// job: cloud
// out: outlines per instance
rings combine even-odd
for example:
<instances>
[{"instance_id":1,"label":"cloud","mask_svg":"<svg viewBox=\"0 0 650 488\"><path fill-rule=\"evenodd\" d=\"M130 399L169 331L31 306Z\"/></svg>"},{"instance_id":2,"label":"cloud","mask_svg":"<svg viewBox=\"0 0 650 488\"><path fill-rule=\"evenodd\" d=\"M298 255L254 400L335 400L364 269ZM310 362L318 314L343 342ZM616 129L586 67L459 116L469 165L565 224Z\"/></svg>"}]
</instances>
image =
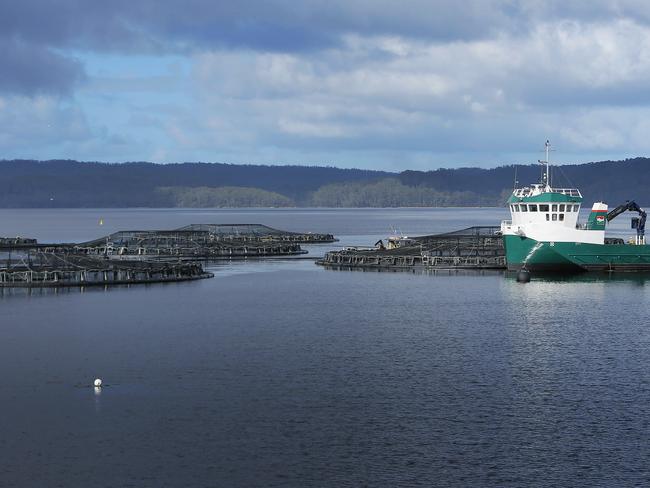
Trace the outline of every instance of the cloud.
<instances>
[{"instance_id":1,"label":"cloud","mask_svg":"<svg viewBox=\"0 0 650 488\"><path fill-rule=\"evenodd\" d=\"M389 0L305 0L298 2L291 0L193 0L160 2L155 0L96 2L81 0L65 0L57 2L38 0L23 0L19 2L4 2L0 12L0 37L20 39L24 42L61 48L76 48L127 53L145 53L200 49L248 49L278 52L303 52L340 46L342 37L353 34L363 37L390 36L436 42L467 41L490 38L500 34L524 34L542 22L554 23L564 20L584 22L608 22L612 20L628 19L643 24L650 22L650 12L643 1L593 0L588 3L577 0L530 0L526 2L507 0L465 0L460 8L457 0L407 0L399 3Z\"/></svg>"},{"instance_id":2,"label":"cloud","mask_svg":"<svg viewBox=\"0 0 650 488\"><path fill-rule=\"evenodd\" d=\"M628 151L631 146L643 151L650 148L640 137L632 142L621 126L604 131L608 113L624 116L626 106L634 107L636 114L649 112L646 86L650 80L650 29L627 19L606 23L583 24L575 21L542 24L525 34L504 34L488 39L443 43L410 38L345 36L341 46L324 50L319 54L221 50L202 53L195 57L196 94L207 114L197 120L209 120L208 113L220 115L228 126L248 132L248 141L262 146L279 145L288 149L318 152L345 149L351 151L428 151L432 153L474 153L477 159L535 146L537 140L554 137L568 149L586 148L585 119L601 127L592 133L599 138L591 149ZM238 133L236 139L243 139L240 132L225 130L220 132L221 145L235 144L228 134ZM601 111L600 107L623 107L617 111Z\"/></svg>"},{"instance_id":3,"label":"cloud","mask_svg":"<svg viewBox=\"0 0 650 488\"><path fill-rule=\"evenodd\" d=\"M84 76L82 66L77 60L60 55L49 48L37 46L19 41L0 38L0 93L18 93L28 95L46 94L69 95L77 84Z\"/></svg>"},{"instance_id":4,"label":"cloud","mask_svg":"<svg viewBox=\"0 0 650 488\"><path fill-rule=\"evenodd\" d=\"M81 109L77 106L62 103L53 96L38 96L34 97L18 96L0 97L0 143L0 149L11 152L17 148L34 148L44 146L50 147L57 144L61 141L82 141L87 139L89 135L89 128L85 117Z\"/></svg>"},{"instance_id":5,"label":"cloud","mask_svg":"<svg viewBox=\"0 0 650 488\"><path fill-rule=\"evenodd\" d=\"M173 49L196 46L207 47L248 48L289 52L295 52L337 45L341 35L352 33L363 35L398 35L447 41L485 36L507 25L519 11L509 2L490 0L467 0L461 9L453 0L414 0L398 3L388 0L334 0L327 2L308 0L297 2L290 0L241 0L237 2L204 0L158 2L154 0L98 2L79 0L66 0L58 2L24 0L3 5L0 20L0 32L6 37L20 37L23 41L66 47L77 45L92 49L140 51L155 49Z\"/></svg>"},{"instance_id":6,"label":"cloud","mask_svg":"<svg viewBox=\"0 0 650 488\"><path fill-rule=\"evenodd\" d=\"M101 3L76 0L53 2L25 0L0 6L0 98L0 123L4 130L21 105L30 115L46 100L50 116L60 125L59 142L43 137L38 123L31 132L45 158L52 149L94 159L189 159L274 162L326 161L349 166L359 162L396 169L408 165L511 162L550 136L570 157L586 157L597 152L625 155L650 151L645 132L650 100L650 10L643 1L497 0L439 1L333 0L329 2L274 0L156 2L115 0ZM8 129L3 148L18 153L31 136L28 122ZM178 72L154 68L172 59L182 59Z\"/></svg>"}]
</instances>

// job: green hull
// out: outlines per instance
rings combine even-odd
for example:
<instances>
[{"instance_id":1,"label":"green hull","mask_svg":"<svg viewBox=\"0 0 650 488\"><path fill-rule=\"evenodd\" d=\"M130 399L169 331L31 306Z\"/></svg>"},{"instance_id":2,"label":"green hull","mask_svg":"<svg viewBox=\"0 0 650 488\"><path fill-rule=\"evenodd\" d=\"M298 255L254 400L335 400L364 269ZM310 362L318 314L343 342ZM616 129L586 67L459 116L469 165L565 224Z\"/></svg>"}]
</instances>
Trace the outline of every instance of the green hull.
<instances>
[{"instance_id":1,"label":"green hull","mask_svg":"<svg viewBox=\"0 0 650 488\"><path fill-rule=\"evenodd\" d=\"M508 269L517 270L524 266L531 271L560 271L565 272L588 271L650 271L650 245L604 244L605 245L569 242L543 242L524 237L505 235L504 244Z\"/></svg>"}]
</instances>

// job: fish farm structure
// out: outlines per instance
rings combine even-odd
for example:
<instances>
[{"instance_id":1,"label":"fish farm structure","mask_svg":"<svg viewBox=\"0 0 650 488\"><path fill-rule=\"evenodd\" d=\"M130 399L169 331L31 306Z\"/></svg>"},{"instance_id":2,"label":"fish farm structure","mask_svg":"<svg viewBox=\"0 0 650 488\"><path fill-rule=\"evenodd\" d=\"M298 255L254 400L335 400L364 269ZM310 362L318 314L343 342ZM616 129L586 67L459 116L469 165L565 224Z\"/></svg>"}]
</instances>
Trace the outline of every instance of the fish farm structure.
<instances>
[{"instance_id":1,"label":"fish farm structure","mask_svg":"<svg viewBox=\"0 0 650 488\"><path fill-rule=\"evenodd\" d=\"M0 287L52 287L75 286L105 286L112 285L187 281L213 277L213 273L205 272L199 263L169 263L144 261L130 262L122 262L62 252L48 252L37 248L35 249L23 250L7 255L7 259L3 259L3 266L0 270Z\"/></svg>"},{"instance_id":2,"label":"fish farm structure","mask_svg":"<svg viewBox=\"0 0 650 488\"><path fill-rule=\"evenodd\" d=\"M392 248L386 248L380 240L377 248L349 248L328 252L317 264L332 267L357 268L404 268L447 269L506 269L505 252L498 226L476 226L443 234L398 239Z\"/></svg>"},{"instance_id":3,"label":"fish farm structure","mask_svg":"<svg viewBox=\"0 0 650 488\"><path fill-rule=\"evenodd\" d=\"M265 225L259 224L191 224L177 230L182 231L206 231L215 239L221 239L228 240L233 239L254 240L256 239L309 244L314 243L330 243L338 241L332 234L314 233L303 233L293 232L275 229Z\"/></svg>"},{"instance_id":4,"label":"fish farm structure","mask_svg":"<svg viewBox=\"0 0 650 488\"><path fill-rule=\"evenodd\" d=\"M179 258L190 259L221 259L296 255L308 253L300 247L300 243L324 243L337 241L331 234L298 233L282 231L258 224L193 224L173 230L149 230L121 231L90 241L73 245L76 252L91 255L103 255L111 258L132 259L146 258L151 259Z\"/></svg>"},{"instance_id":5,"label":"fish farm structure","mask_svg":"<svg viewBox=\"0 0 650 488\"><path fill-rule=\"evenodd\" d=\"M283 231L259 224L193 224L173 230L147 230L119 231L90 241L79 243L38 243L36 239L18 237L14 238L0 238L0 287L45 287L107 285L183 281L213 277L212 273L206 272L200 262L206 260L298 255L308 253L301 248L301 243L324 243L337 241L331 234L300 233Z\"/></svg>"}]
</instances>

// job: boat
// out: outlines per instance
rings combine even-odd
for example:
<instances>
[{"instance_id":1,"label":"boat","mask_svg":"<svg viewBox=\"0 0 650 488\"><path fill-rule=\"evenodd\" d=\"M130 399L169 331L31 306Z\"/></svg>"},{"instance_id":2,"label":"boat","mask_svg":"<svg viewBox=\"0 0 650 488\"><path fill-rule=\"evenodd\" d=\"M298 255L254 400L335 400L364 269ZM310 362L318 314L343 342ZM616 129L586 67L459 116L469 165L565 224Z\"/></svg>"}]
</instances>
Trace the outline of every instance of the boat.
<instances>
[{"instance_id":1,"label":"boat","mask_svg":"<svg viewBox=\"0 0 650 488\"><path fill-rule=\"evenodd\" d=\"M540 183L520 188L515 188L507 202L512 219L501 222L501 232L504 245L508 270L547 271L556 272L609 271L650 271L650 246L645 243L645 230L646 212L634 201L627 201L610 211L605 202L594 202L586 222L579 223L579 213L584 199L578 188L554 188L551 183L549 156L550 144L547 140L545 145L546 161L538 161L544 166ZM636 235L627 242L620 238L605 237L609 222L626 211L633 211L639 215L631 219L631 227L636 230Z\"/></svg>"}]
</instances>

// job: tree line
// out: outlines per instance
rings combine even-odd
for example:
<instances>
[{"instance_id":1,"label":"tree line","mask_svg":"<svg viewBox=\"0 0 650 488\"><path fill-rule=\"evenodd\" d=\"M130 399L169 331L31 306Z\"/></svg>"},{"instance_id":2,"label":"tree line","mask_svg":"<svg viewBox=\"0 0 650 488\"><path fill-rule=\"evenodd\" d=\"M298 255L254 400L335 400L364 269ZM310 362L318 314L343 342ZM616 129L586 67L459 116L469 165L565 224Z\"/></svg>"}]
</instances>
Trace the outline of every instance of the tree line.
<instances>
[{"instance_id":1,"label":"tree line","mask_svg":"<svg viewBox=\"0 0 650 488\"><path fill-rule=\"evenodd\" d=\"M60 160L44 161L22 160L0 160L0 208L34 207L127 207L210 206L214 207L287 206L354 207L435 206L502 206L513 187L538 182L541 170L540 165L511 165L488 169L474 168L440 169L429 171L405 171L401 173L313 166L236 165L217 163L186 163L163 165L142 162L114 164ZM614 206L626 200L635 200L641 205L650 203L650 158L635 158L622 161L609 161L552 167L553 187L579 187L587 203L599 200Z\"/></svg>"}]
</instances>

